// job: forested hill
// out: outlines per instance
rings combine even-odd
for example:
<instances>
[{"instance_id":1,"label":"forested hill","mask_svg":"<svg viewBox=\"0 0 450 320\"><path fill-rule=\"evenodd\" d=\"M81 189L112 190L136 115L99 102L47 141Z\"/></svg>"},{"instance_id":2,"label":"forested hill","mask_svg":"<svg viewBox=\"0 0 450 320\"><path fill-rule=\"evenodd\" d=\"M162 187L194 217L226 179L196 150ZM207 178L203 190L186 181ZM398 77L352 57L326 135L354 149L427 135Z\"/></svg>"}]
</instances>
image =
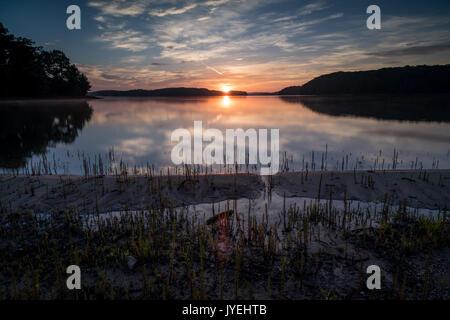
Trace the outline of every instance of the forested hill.
<instances>
[{"instance_id":1,"label":"forested hill","mask_svg":"<svg viewBox=\"0 0 450 320\"><path fill-rule=\"evenodd\" d=\"M231 91L227 93L220 91L215 90L211 90L204 88L190 88L180 87L178 88L169 88L150 90L143 90L141 89L124 91L116 90L110 90L96 91L89 93L89 95L98 96L117 96L140 97L171 97L202 96L221 96L225 95L236 96L247 95L247 93L242 91Z\"/></svg>"},{"instance_id":2,"label":"forested hill","mask_svg":"<svg viewBox=\"0 0 450 320\"><path fill-rule=\"evenodd\" d=\"M435 66L410 66L390 68L385 68L377 70L350 72L337 72L320 76L308 82L302 86L287 87L278 92L279 95L302 95L353 94L383 94L412 93L450 93L450 65L437 65Z\"/></svg>"}]
</instances>

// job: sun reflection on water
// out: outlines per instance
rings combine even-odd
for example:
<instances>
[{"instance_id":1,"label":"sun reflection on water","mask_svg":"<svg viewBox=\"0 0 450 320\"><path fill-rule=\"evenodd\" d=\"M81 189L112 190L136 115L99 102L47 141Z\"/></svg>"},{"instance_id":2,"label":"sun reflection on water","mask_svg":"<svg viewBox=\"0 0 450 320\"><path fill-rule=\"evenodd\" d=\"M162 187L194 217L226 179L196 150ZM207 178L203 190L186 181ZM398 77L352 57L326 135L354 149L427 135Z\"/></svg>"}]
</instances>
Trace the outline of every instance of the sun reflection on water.
<instances>
[{"instance_id":1,"label":"sun reflection on water","mask_svg":"<svg viewBox=\"0 0 450 320\"><path fill-rule=\"evenodd\" d=\"M223 96L221 102L221 106L224 108L229 108L231 105L231 100L229 96Z\"/></svg>"}]
</instances>

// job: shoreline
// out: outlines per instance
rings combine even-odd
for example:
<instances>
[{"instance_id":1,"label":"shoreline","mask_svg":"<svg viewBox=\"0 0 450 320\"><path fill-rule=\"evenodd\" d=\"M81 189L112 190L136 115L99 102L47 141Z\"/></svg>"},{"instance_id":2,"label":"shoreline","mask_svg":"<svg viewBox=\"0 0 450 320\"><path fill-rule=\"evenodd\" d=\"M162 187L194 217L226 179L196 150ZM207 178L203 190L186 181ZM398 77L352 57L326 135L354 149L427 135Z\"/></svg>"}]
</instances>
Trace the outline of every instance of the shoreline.
<instances>
[{"instance_id":1,"label":"shoreline","mask_svg":"<svg viewBox=\"0 0 450 320\"><path fill-rule=\"evenodd\" d=\"M71 293L58 284L67 266L75 264L81 268L83 276L83 294L85 299L235 299L341 299L345 300L390 299L449 299L450 292L445 285L450 271L449 220L445 210L426 217L418 215L403 203L396 209L394 201L402 202L405 195L415 195L422 206L428 198L422 189L441 194L448 192L449 170L409 171L382 172L287 172L270 178L252 174L221 174L174 176L129 176L123 175L96 177L74 176L0 176L0 242L1 268L8 275L0 280L0 294L11 299L73 299ZM382 208L332 201L298 201L294 194L327 200L327 191L335 190L334 198L379 197L393 186L398 189L395 195L382 203ZM383 275L381 291L366 289L365 269L371 265L379 266ZM31 273L38 282L38 288L28 279ZM448 193L442 200L448 205Z\"/></svg>"},{"instance_id":2,"label":"shoreline","mask_svg":"<svg viewBox=\"0 0 450 320\"><path fill-rule=\"evenodd\" d=\"M160 206L165 203L170 203L176 206L215 202L231 199L238 199L242 198L255 199L267 188L281 197L299 197L317 199L350 200L365 202L387 202L392 205L406 205L410 207L435 210L450 208L450 170L442 169L429 169L431 170L351 171L331 171L285 172L267 178L256 174L213 174L189 176L116 176L52 175L29 176L23 175L0 175L0 191L2 206L8 206L14 210L30 209L34 211L49 210L53 208L83 207L87 211L91 211L99 207L114 210L129 210Z\"/></svg>"}]
</instances>

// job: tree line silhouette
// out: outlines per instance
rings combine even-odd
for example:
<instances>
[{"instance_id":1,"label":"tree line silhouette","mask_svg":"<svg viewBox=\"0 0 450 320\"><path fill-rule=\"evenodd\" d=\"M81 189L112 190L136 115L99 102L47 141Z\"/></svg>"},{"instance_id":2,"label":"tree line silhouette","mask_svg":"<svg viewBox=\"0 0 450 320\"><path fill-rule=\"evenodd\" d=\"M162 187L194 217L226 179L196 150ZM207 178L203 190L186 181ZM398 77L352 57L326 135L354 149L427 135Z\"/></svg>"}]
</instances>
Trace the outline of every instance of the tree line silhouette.
<instances>
[{"instance_id":1,"label":"tree line silhouette","mask_svg":"<svg viewBox=\"0 0 450 320\"><path fill-rule=\"evenodd\" d=\"M17 97L76 97L85 96L90 88L90 84L86 76L78 70L74 64L71 64L69 58L61 51L57 50L47 51L40 47L34 46L34 42L29 39L21 37L16 37L8 32L0 21L0 98Z\"/></svg>"},{"instance_id":2,"label":"tree line silhouette","mask_svg":"<svg viewBox=\"0 0 450 320\"><path fill-rule=\"evenodd\" d=\"M227 93L221 91L215 90L211 90L204 88L191 88L179 87L177 88L167 88L151 90L145 90L141 89L124 91L118 90L104 90L91 92L90 95L97 96L110 96L151 97L180 97L203 96L246 96L248 92L242 91L230 91Z\"/></svg>"},{"instance_id":3,"label":"tree line silhouette","mask_svg":"<svg viewBox=\"0 0 450 320\"><path fill-rule=\"evenodd\" d=\"M286 87L276 94L283 95L322 95L345 94L400 94L423 93L450 93L449 79L450 77L450 65L442 65L428 66L424 65L422 66L412 66L385 68L377 70L350 72L336 72L320 76L315 78L301 86Z\"/></svg>"}]
</instances>

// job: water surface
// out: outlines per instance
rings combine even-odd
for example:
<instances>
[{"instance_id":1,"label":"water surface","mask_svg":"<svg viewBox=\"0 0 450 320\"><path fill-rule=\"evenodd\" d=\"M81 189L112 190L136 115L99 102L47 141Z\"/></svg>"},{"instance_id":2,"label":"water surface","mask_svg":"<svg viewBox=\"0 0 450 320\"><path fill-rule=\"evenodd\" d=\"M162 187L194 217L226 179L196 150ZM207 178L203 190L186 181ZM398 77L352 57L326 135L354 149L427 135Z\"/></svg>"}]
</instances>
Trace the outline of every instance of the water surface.
<instances>
[{"instance_id":1,"label":"water surface","mask_svg":"<svg viewBox=\"0 0 450 320\"><path fill-rule=\"evenodd\" d=\"M96 162L100 156L105 164L113 149L116 162L121 160L131 166L153 165L158 168L172 165L170 154L174 144L170 140L172 131L178 128L186 128L192 131L195 120L203 120L203 128L218 128L225 134L225 129L280 128L280 150L287 160L283 168L296 169L311 168L314 161L314 169L355 169L387 168L392 167L394 156L398 159L396 168L450 168L450 106L448 97L423 96L417 97L397 97L329 98L290 96L283 97L271 96L225 97L179 98L109 98L80 101L48 101L4 102L0 104L1 142L0 168L20 168L45 161L58 173L83 173L83 161Z\"/></svg>"}]
</instances>

